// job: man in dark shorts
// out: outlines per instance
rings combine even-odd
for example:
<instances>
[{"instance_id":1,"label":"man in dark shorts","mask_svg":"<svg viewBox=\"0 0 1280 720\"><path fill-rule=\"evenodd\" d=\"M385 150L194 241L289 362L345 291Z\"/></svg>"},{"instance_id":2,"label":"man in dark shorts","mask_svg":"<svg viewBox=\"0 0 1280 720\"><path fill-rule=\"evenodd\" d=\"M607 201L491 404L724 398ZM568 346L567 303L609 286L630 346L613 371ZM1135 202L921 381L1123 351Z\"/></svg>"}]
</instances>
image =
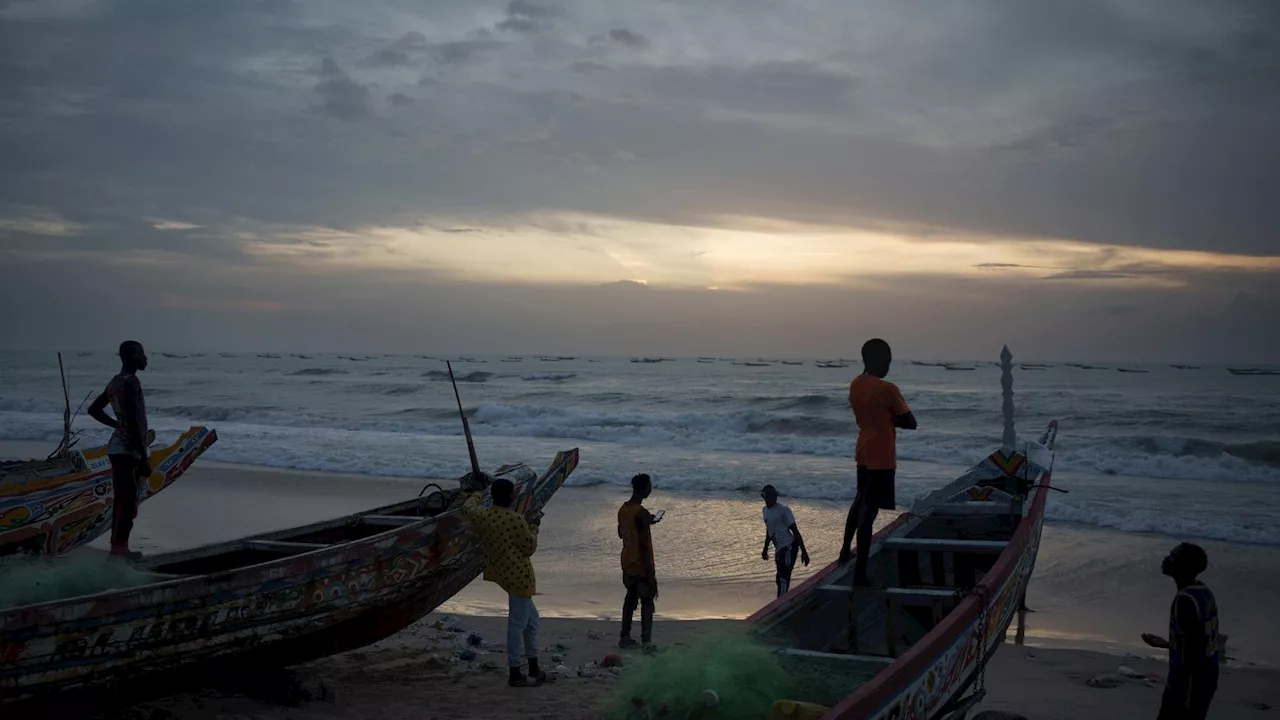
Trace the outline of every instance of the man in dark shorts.
<instances>
[{"instance_id":1,"label":"man in dark shorts","mask_svg":"<svg viewBox=\"0 0 1280 720\"><path fill-rule=\"evenodd\" d=\"M658 595L650 527L661 520L641 505L652 492L651 477L646 474L638 474L631 479L633 490L631 498L620 507L618 514L618 534L623 542L621 557L625 594L621 631L620 648L631 648L637 644L631 636L632 621L638 604L641 609L641 641L646 648L651 647L654 601Z\"/></svg>"},{"instance_id":2,"label":"man in dark shorts","mask_svg":"<svg viewBox=\"0 0 1280 720\"><path fill-rule=\"evenodd\" d=\"M113 485L113 519L111 539L111 556L140 560L141 554L129 550L129 539L138 505L137 479L149 477L151 473L146 439L148 430L143 392L136 373L146 368L148 363L143 346L135 341L126 341L119 346L119 354L122 364L121 370L89 407L88 414L99 422L114 429L106 448L112 469ZM114 419L103 411L109 403L114 414Z\"/></svg>"},{"instance_id":3,"label":"man in dark shorts","mask_svg":"<svg viewBox=\"0 0 1280 720\"><path fill-rule=\"evenodd\" d=\"M1197 577L1207 569L1207 555L1201 547L1190 543L1182 543L1174 548L1162 562L1162 573L1175 581L1178 590L1171 606L1168 640L1153 634L1143 634L1143 638L1150 646L1169 649L1169 670L1158 718L1162 720L1204 720L1218 684L1222 647L1216 601L1213 594Z\"/></svg>"},{"instance_id":4,"label":"man in dark shorts","mask_svg":"<svg viewBox=\"0 0 1280 720\"><path fill-rule=\"evenodd\" d=\"M762 487L761 495L765 502L762 512L763 521L766 526L766 536L761 558L767 562L770 542L774 545L775 551L777 597L781 597L789 591L795 563L798 557L806 567L811 563L801 534L792 511L788 506L778 502L779 494L773 484Z\"/></svg>"},{"instance_id":5,"label":"man in dark shorts","mask_svg":"<svg viewBox=\"0 0 1280 720\"><path fill-rule=\"evenodd\" d=\"M848 513L839 563L846 564L852 555L850 547L856 531L857 549L853 581L855 585L870 586L866 568L874 521L880 509L895 508L896 432L898 428L913 430L917 428L917 422L897 386L882 379L888 374L892 358L889 345L882 339L870 339L861 347L865 371L850 383L849 402L859 428L856 446L857 481L856 495Z\"/></svg>"}]
</instances>

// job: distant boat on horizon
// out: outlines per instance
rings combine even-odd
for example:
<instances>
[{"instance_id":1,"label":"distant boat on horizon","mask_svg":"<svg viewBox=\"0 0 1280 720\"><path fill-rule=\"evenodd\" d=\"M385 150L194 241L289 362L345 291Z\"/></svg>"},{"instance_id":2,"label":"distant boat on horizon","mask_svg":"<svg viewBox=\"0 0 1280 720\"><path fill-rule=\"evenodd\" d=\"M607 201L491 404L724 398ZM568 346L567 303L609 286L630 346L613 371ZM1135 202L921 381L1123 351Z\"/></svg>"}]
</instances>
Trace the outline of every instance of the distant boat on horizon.
<instances>
[{"instance_id":1,"label":"distant boat on horizon","mask_svg":"<svg viewBox=\"0 0 1280 720\"><path fill-rule=\"evenodd\" d=\"M1171 364L1170 367L1181 370L1198 370L1202 367L1193 365L1175 364Z\"/></svg>"},{"instance_id":2,"label":"distant boat on horizon","mask_svg":"<svg viewBox=\"0 0 1280 720\"><path fill-rule=\"evenodd\" d=\"M1228 370L1232 375L1253 376L1280 376L1280 370L1267 369L1261 368L1230 368L1229 366Z\"/></svg>"},{"instance_id":3,"label":"distant boat on horizon","mask_svg":"<svg viewBox=\"0 0 1280 720\"><path fill-rule=\"evenodd\" d=\"M260 358L271 359L279 359L282 357L278 354L266 353L260 353L256 356Z\"/></svg>"},{"instance_id":4,"label":"distant boat on horizon","mask_svg":"<svg viewBox=\"0 0 1280 720\"><path fill-rule=\"evenodd\" d=\"M1149 373L1150 371L1146 369L1130 368L1117 368L1118 372L1129 373Z\"/></svg>"}]
</instances>

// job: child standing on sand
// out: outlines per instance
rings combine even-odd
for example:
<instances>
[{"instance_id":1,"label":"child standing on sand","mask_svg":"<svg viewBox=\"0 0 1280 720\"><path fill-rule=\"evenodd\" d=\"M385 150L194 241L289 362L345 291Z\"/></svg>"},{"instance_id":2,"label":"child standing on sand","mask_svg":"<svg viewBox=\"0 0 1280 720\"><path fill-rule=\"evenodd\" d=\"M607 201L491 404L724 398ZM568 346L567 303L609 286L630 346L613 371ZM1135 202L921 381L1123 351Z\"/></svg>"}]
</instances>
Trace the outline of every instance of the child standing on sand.
<instances>
[{"instance_id":1,"label":"child standing on sand","mask_svg":"<svg viewBox=\"0 0 1280 720\"><path fill-rule=\"evenodd\" d=\"M641 608L641 642L647 647L651 646L654 602L658 595L650 527L660 521L661 517L652 515L641 503L652 493L651 477L646 474L638 474L631 479L633 494L620 508L618 514L618 534L623 542L621 561L626 595L624 600L620 648L632 648L637 644L631 636L632 621L638 603Z\"/></svg>"},{"instance_id":2,"label":"child standing on sand","mask_svg":"<svg viewBox=\"0 0 1280 720\"><path fill-rule=\"evenodd\" d=\"M513 687L536 686L550 680L545 672L540 670L537 656L538 644L539 615L532 596L536 593L536 581L530 557L536 552L539 521L527 521L511 507L515 488L508 479L499 478L491 485L492 507L481 508L482 493L474 493L461 509L477 528L484 548L484 579L502 587L509 594L509 612L507 630L507 650L509 670L509 685ZM521 645L528 663L528 676L522 673Z\"/></svg>"},{"instance_id":3,"label":"child standing on sand","mask_svg":"<svg viewBox=\"0 0 1280 720\"><path fill-rule=\"evenodd\" d=\"M1207 569L1207 554L1200 546L1190 543L1181 543L1163 559L1161 571L1175 581L1177 592L1171 605L1168 640L1153 634L1143 634L1143 638L1150 646L1169 649L1169 669L1166 687L1158 716L1159 720L1204 720L1217 688L1222 651L1222 639L1219 633L1216 598L1197 577Z\"/></svg>"}]
</instances>

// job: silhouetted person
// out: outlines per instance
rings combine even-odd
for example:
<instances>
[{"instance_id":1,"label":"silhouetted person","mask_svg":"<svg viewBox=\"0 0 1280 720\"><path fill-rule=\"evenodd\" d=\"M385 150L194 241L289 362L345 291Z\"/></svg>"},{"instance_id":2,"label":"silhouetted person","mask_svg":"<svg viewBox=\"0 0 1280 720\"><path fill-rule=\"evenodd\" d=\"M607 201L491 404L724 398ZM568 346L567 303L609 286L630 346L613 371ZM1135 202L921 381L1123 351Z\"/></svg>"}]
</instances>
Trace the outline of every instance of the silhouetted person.
<instances>
[{"instance_id":1,"label":"silhouetted person","mask_svg":"<svg viewBox=\"0 0 1280 720\"><path fill-rule=\"evenodd\" d=\"M781 597L789 590L793 568L798 556L806 567L810 564L810 560L792 511L788 506L778 502L778 492L773 485L767 485L762 488L761 494L766 504L762 510L763 520L766 527L766 536L762 553L762 559L767 561L770 542L774 544L775 552L777 597Z\"/></svg>"},{"instance_id":2,"label":"silhouetted person","mask_svg":"<svg viewBox=\"0 0 1280 720\"><path fill-rule=\"evenodd\" d=\"M658 588L650 528L660 520L643 507L643 502L652 492L651 477L646 474L638 474L631 479L633 492L629 500L622 504L618 512L618 534L623 542L621 557L624 585L626 592L623 608L620 647L625 648L635 647L636 642L631 636L633 617L638 603L641 609L641 641L646 647L651 645L654 602L658 596Z\"/></svg>"},{"instance_id":3,"label":"silhouetted person","mask_svg":"<svg viewBox=\"0 0 1280 720\"><path fill-rule=\"evenodd\" d=\"M1222 651L1217 607L1214 595L1197 577L1207 569L1207 555L1200 546L1182 542L1164 558L1161 569L1163 574L1172 578L1178 590L1171 605L1168 640L1152 634L1143 634L1143 638L1150 646L1169 649L1169 670L1158 718L1162 720L1204 720L1217 688Z\"/></svg>"},{"instance_id":4,"label":"silhouetted person","mask_svg":"<svg viewBox=\"0 0 1280 720\"><path fill-rule=\"evenodd\" d=\"M89 407L88 414L99 422L114 429L106 448L112 469L113 489L113 518L111 540L111 555L137 561L142 554L129 551L129 538L138 509L138 479L149 477L151 473L147 440L148 428L142 387L135 373L146 369L148 362L143 346L135 341L124 341L118 349L122 365L121 370ZM103 411L109 403L114 414L114 419Z\"/></svg>"},{"instance_id":5,"label":"silhouetted person","mask_svg":"<svg viewBox=\"0 0 1280 720\"><path fill-rule=\"evenodd\" d=\"M897 386L882 379L888 374L892 359L890 347L883 339L872 339L865 342L861 350L865 371L850 383L849 402L859 428L856 446L857 482L856 495L848 513L839 561L842 566L849 561L851 555L850 544L857 532L857 554L854 571L854 585L870 585L866 569L874 522L879 510L895 508L896 428L916 430L917 422Z\"/></svg>"},{"instance_id":6,"label":"silhouetted person","mask_svg":"<svg viewBox=\"0 0 1280 720\"><path fill-rule=\"evenodd\" d=\"M530 556L536 552L540 520L528 521L511 507L514 496L514 486L510 480L498 478L490 486L492 507L482 508L482 492L473 493L462 507L462 511L477 528L484 550L484 579L499 585L509 595L509 611L507 629L507 650L510 686L519 687L541 684L550 680L545 672L540 670L537 654L540 616L533 600L536 590L536 580ZM528 664L528 675L521 673L524 659Z\"/></svg>"}]
</instances>

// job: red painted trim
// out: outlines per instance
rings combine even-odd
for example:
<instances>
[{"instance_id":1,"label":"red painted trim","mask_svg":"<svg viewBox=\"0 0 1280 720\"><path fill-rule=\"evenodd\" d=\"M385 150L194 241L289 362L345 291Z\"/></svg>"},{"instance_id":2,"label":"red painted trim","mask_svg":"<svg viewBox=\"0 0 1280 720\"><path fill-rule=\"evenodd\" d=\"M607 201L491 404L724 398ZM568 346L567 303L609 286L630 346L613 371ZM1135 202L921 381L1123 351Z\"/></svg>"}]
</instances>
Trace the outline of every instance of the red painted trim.
<instances>
[{"instance_id":1,"label":"red painted trim","mask_svg":"<svg viewBox=\"0 0 1280 720\"><path fill-rule=\"evenodd\" d=\"M822 720L864 720L880 709L909 683L926 671L941 653L945 651L965 629L977 621L980 611L980 598L970 595L934 629L928 642L915 645L883 671L825 714ZM1033 501L1031 510L1023 519L1006 549L984 578L984 585L990 588L997 588L1004 584L1019 562L1022 548L1035 523L1036 516L1043 514L1048 488L1041 488ZM1041 479L1041 484L1051 484L1051 471Z\"/></svg>"}]
</instances>

